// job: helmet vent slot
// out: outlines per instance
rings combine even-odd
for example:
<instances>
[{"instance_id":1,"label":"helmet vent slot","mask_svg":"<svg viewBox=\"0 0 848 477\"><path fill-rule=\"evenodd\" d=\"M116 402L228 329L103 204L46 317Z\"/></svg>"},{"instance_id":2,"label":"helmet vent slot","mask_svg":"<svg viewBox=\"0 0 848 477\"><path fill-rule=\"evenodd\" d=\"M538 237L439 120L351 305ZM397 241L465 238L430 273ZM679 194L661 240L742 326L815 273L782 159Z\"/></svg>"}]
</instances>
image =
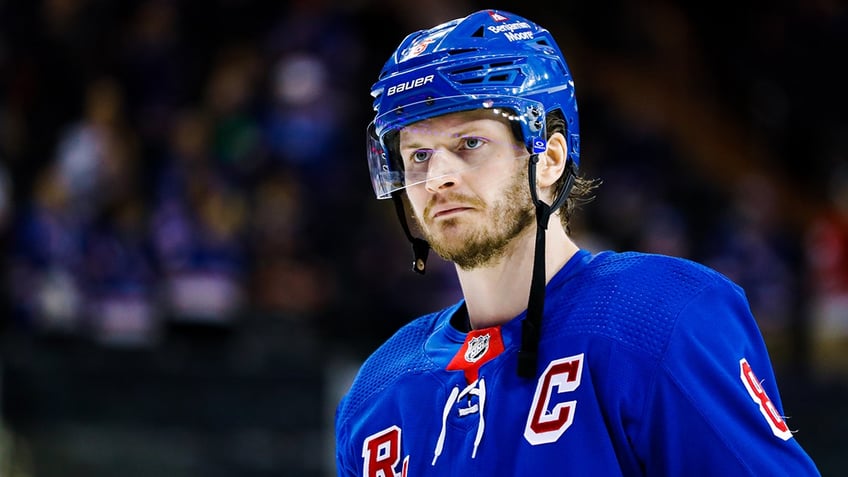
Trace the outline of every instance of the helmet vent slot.
<instances>
[{"instance_id":1,"label":"helmet vent slot","mask_svg":"<svg viewBox=\"0 0 848 477\"><path fill-rule=\"evenodd\" d=\"M476 48L466 48L462 49L457 49L447 50L446 53L450 55L454 55L461 54L478 51L480 49Z\"/></svg>"},{"instance_id":2,"label":"helmet vent slot","mask_svg":"<svg viewBox=\"0 0 848 477\"><path fill-rule=\"evenodd\" d=\"M482 84L520 86L523 81L524 75L517 62L513 59L502 59L487 63L480 63L473 65L469 65L450 71L449 76L451 80L459 84L471 85L474 84Z\"/></svg>"},{"instance_id":3,"label":"helmet vent slot","mask_svg":"<svg viewBox=\"0 0 848 477\"><path fill-rule=\"evenodd\" d=\"M483 66L477 65L478 66L474 66L465 68L457 69L451 72L452 75L459 75L475 71L479 71L483 69Z\"/></svg>"}]
</instances>

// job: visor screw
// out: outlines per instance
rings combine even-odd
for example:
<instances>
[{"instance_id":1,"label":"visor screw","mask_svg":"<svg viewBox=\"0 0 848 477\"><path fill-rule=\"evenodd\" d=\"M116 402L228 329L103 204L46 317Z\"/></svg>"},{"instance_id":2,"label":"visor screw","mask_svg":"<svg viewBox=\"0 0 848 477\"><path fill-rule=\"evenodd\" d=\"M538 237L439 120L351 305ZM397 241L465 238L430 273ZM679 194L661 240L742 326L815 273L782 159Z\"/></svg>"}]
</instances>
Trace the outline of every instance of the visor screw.
<instances>
[{"instance_id":1,"label":"visor screw","mask_svg":"<svg viewBox=\"0 0 848 477\"><path fill-rule=\"evenodd\" d=\"M416 259L416 260L414 265L416 269L420 272L424 270L425 266L424 260L420 258Z\"/></svg>"},{"instance_id":2,"label":"visor screw","mask_svg":"<svg viewBox=\"0 0 848 477\"><path fill-rule=\"evenodd\" d=\"M535 119L540 117L543 115L542 114L538 107L534 106L530 106L528 112L529 116Z\"/></svg>"}]
</instances>

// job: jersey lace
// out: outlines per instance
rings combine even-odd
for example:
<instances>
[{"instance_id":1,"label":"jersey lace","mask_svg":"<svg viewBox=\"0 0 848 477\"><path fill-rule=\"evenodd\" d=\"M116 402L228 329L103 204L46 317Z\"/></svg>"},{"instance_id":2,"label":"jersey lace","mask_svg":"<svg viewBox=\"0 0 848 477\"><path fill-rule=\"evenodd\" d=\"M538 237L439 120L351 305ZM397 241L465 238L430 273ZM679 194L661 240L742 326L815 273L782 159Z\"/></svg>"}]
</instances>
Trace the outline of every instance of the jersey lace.
<instances>
[{"instance_id":1,"label":"jersey lace","mask_svg":"<svg viewBox=\"0 0 848 477\"><path fill-rule=\"evenodd\" d=\"M443 450L446 436L447 421L450 414L455 405L461 403L464 399L473 396L477 396L477 403L473 404L468 400L468 406L457 408L458 416L463 417L476 413L478 414L478 425L472 452L472 458L476 458L476 452L482 440L485 429L484 411L486 399L486 394L485 379L481 377L461 390L458 385L452 389L450 393L443 409L441 430L436 445L434 452L434 457L431 465L435 466L436 463Z\"/></svg>"}]
</instances>

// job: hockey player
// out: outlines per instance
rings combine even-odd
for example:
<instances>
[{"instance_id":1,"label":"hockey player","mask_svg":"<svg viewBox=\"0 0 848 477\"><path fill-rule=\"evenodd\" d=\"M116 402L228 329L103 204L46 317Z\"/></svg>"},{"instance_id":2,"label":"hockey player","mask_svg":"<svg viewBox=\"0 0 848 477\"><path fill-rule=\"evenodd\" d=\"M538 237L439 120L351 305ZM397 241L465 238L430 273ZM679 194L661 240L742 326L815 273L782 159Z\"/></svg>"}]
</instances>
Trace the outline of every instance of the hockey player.
<instances>
[{"instance_id":1,"label":"hockey player","mask_svg":"<svg viewBox=\"0 0 848 477\"><path fill-rule=\"evenodd\" d=\"M581 176L578 116L574 82L561 50L547 30L513 13L487 9L407 36L387 62L372 90L376 115L368 130L368 161L377 198L391 198L414 251L414 269L423 273L429 248L454 263L464 297L457 304L416 319L401 329L366 360L336 412L336 464L339 476L391 477L396 476L818 476L817 468L796 440L784 413L769 356L742 289L714 270L680 258L632 252L589 253L570 239L568 223L575 208L595 193L596 183Z\"/></svg>"}]
</instances>

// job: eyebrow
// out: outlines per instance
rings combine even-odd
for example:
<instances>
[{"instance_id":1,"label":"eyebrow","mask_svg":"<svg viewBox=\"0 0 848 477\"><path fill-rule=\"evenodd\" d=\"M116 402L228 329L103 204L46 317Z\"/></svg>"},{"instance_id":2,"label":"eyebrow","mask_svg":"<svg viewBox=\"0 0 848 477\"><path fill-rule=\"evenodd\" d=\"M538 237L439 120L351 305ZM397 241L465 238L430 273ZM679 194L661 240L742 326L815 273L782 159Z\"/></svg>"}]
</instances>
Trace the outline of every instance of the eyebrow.
<instances>
[{"instance_id":1,"label":"eyebrow","mask_svg":"<svg viewBox=\"0 0 848 477\"><path fill-rule=\"evenodd\" d=\"M469 136L475 136L480 134L476 134L481 128L477 123L486 119L474 119L463 124L460 129L455 132L449 134L445 133L441 130L440 131L439 137L459 138ZM400 149L413 149L420 148L423 146L418 141L405 144L400 144L403 141L399 141L399 144Z\"/></svg>"}]
</instances>

